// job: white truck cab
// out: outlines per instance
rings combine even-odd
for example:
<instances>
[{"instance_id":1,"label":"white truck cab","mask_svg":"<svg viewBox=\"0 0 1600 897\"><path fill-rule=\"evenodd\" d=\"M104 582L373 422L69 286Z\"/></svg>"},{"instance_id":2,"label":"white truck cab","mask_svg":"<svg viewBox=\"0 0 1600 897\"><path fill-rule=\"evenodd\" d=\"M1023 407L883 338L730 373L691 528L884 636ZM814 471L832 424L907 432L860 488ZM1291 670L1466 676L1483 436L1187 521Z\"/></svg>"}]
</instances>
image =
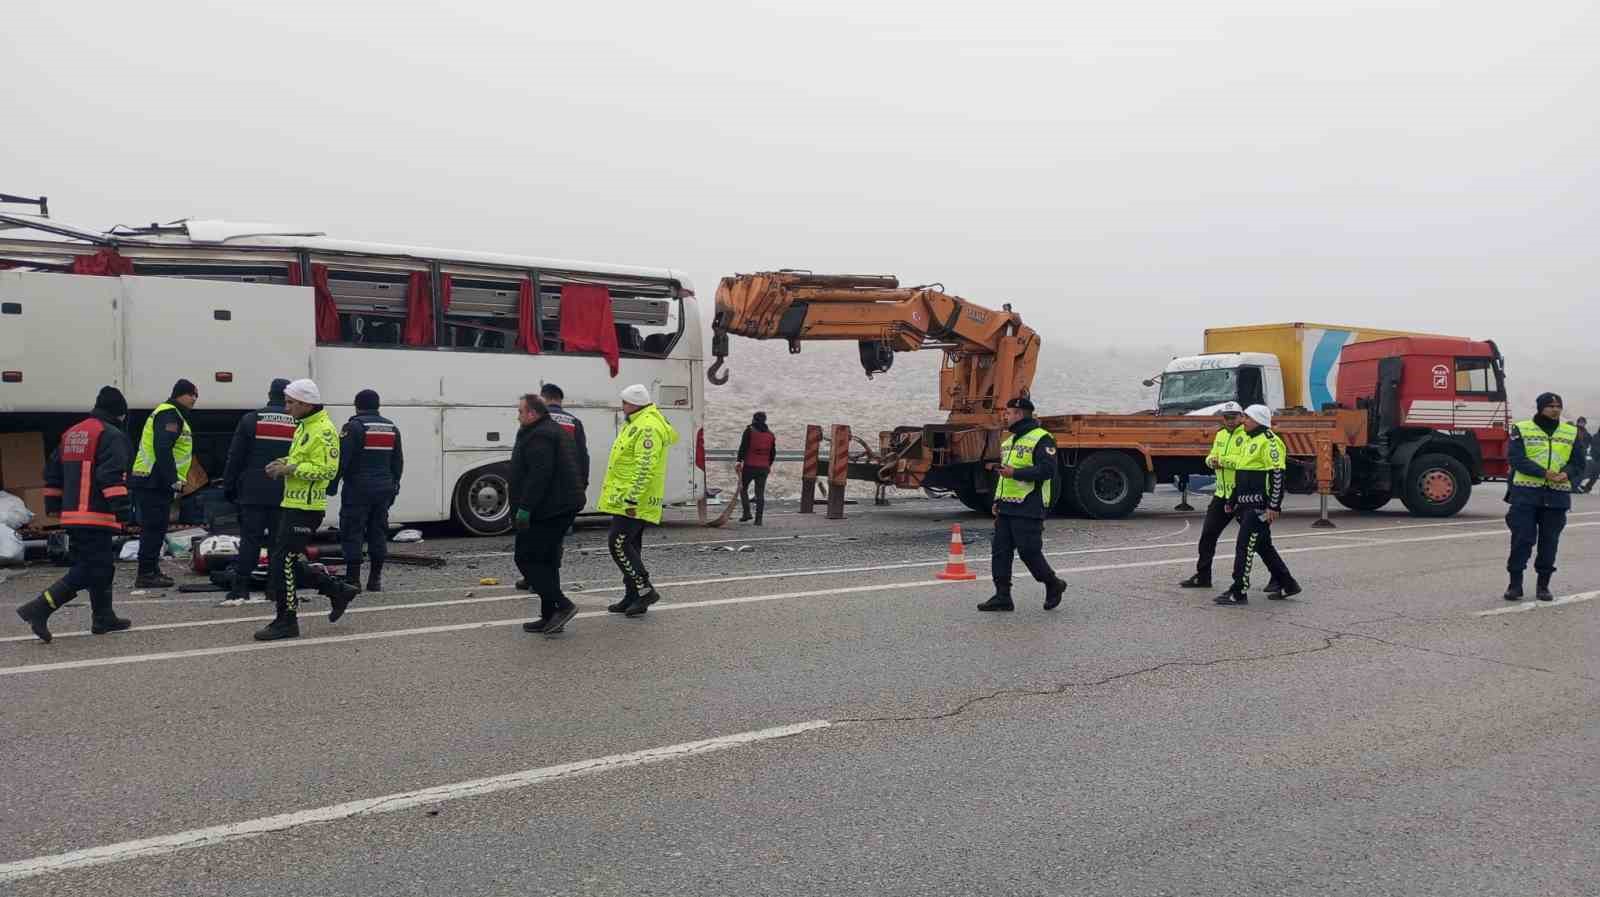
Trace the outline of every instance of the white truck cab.
<instances>
[{"instance_id":1,"label":"white truck cab","mask_svg":"<svg viewBox=\"0 0 1600 897\"><path fill-rule=\"evenodd\" d=\"M1232 401L1244 406L1263 403L1275 412L1283 408L1285 400L1283 375L1278 357L1269 353L1251 352L1228 352L1175 357L1168 363L1159 377L1160 389L1157 411L1162 414L1214 415L1222 404Z\"/></svg>"}]
</instances>

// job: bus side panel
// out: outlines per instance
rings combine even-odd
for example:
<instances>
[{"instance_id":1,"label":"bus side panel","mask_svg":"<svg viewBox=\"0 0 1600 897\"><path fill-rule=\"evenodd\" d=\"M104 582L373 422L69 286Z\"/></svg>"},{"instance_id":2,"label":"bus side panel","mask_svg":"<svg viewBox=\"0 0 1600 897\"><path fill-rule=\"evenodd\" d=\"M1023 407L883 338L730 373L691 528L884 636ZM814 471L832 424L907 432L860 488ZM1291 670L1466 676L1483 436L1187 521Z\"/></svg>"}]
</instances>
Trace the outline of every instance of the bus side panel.
<instances>
[{"instance_id":1,"label":"bus side panel","mask_svg":"<svg viewBox=\"0 0 1600 897\"><path fill-rule=\"evenodd\" d=\"M313 291L306 287L152 277L122 277L128 379L124 390L131 408L151 408L167 399L175 380L186 377L199 387L201 409L254 409L263 403L272 378L298 379L310 375L313 342ZM218 380L219 372L231 373L231 383Z\"/></svg>"},{"instance_id":2,"label":"bus side panel","mask_svg":"<svg viewBox=\"0 0 1600 897\"><path fill-rule=\"evenodd\" d=\"M446 480L441 449L441 409L433 407L393 407L385 405L379 413L393 421L400 431L404 457L404 469L400 492L390 514L392 522L422 522L443 520L449 517L449 491L454 483Z\"/></svg>"},{"instance_id":3,"label":"bus side panel","mask_svg":"<svg viewBox=\"0 0 1600 897\"><path fill-rule=\"evenodd\" d=\"M0 383L0 413L74 410L87 414L101 385L124 387L120 339L121 285L118 278L44 273L0 271L0 300L8 312L0 315L0 370L22 372L21 383Z\"/></svg>"}]
</instances>

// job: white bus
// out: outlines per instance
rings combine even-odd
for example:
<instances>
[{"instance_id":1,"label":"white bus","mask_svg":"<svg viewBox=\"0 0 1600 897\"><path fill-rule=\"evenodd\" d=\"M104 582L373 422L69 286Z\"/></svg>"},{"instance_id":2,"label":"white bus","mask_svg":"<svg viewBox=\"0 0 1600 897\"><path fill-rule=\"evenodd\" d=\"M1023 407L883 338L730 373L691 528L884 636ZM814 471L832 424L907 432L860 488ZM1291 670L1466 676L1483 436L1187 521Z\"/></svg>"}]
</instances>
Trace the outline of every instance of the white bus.
<instances>
[{"instance_id":1,"label":"white bus","mask_svg":"<svg viewBox=\"0 0 1600 897\"><path fill-rule=\"evenodd\" d=\"M221 476L231 433L240 415L263 404L272 377L314 377L336 424L352 414L355 393L371 387L402 432L406 473L390 519L400 523L453 519L470 532L489 535L509 529L507 462L518 426L513 408L519 396L552 382L565 390L565 408L584 421L592 467L587 506L594 509L612 441L623 419L617 392L628 383L645 383L681 438L669 455L666 502L693 503L704 497L702 332L696 297L688 278L672 270L342 240L264 225L200 221L92 233L38 216L0 214L0 433L41 432L49 445L88 411L99 385L116 384L128 397L132 434L180 376L196 382L201 398L192 418L198 459L213 478ZM619 359L615 375L600 351L571 350L585 341L606 342L603 306L610 309ZM572 297L573 315L561 316L563 295ZM330 502L328 524L336 523L337 500Z\"/></svg>"}]
</instances>

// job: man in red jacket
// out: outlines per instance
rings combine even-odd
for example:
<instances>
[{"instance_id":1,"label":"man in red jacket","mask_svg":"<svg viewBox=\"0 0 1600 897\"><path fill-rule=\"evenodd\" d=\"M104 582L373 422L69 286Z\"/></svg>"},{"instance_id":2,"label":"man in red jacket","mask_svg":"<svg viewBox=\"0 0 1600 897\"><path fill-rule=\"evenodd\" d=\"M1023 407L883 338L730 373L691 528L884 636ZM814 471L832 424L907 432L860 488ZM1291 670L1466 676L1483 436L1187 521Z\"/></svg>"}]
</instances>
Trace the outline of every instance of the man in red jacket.
<instances>
[{"instance_id":1,"label":"man in red jacket","mask_svg":"<svg viewBox=\"0 0 1600 897\"><path fill-rule=\"evenodd\" d=\"M753 415L752 423L744 431L738 452L736 468L739 474L739 494L742 510L741 522L751 521L751 514L749 488L754 483L756 506L754 520L755 526L762 526L765 486L776 455L775 438L768 427L766 413L759 411Z\"/></svg>"},{"instance_id":2,"label":"man in red jacket","mask_svg":"<svg viewBox=\"0 0 1600 897\"><path fill-rule=\"evenodd\" d=\"M92 415L67 430L45 468L46 512L59 516L68 534L71 568L62 577L33 600L16 610L38 638L47 643L53 639L46 622L52 613L75 598L80 590L89 590L92 613L91 632L96 635L130 628L131 622L114 614L112 599L115 556L113 539L132 512L126 474L132 459L131 442L120 425L128 410L123 393L108 385L100 390Z\"/></svg>"}]
</instances>

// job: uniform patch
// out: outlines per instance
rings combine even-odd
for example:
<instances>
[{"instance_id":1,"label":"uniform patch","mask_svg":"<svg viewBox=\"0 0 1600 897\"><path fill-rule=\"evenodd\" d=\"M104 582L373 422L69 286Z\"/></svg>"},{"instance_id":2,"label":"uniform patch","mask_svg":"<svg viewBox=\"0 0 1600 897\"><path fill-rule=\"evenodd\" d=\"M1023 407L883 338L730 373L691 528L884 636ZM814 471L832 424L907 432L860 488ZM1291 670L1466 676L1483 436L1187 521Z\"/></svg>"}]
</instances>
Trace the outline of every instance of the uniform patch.
<instances>
[{"instance_id":1,"label":"uniform patch","mask_svg":"<svg viewBox=\"0 0 1600 897\"><path fill-rule=\"evenodd\" d=\"M176 433L180 431L180 426L175 423L169 423L163 428L168 432Z\"/></svg>"},{"instance_id":2,"label":"uniform patch","mask_svg":"<svg viewBox=\"0 0 1600 897\"><path fill-rule=\"evenodd\" d=\"M1047 454L1052 455L1056 454L1056 449L1051 446L1046 446L1044 450Z\"/></svg>"},{"instance_id":3,"label":"uniform patch","mask_svg":"<svg viewBox=\"0 0 1600 897\"><path fill-rule=\"evenodd\" d=\"M646 436L642 441L643 448L648 449L653 449L653 443L651 439Z\"/></svg>"}]
</instances>

